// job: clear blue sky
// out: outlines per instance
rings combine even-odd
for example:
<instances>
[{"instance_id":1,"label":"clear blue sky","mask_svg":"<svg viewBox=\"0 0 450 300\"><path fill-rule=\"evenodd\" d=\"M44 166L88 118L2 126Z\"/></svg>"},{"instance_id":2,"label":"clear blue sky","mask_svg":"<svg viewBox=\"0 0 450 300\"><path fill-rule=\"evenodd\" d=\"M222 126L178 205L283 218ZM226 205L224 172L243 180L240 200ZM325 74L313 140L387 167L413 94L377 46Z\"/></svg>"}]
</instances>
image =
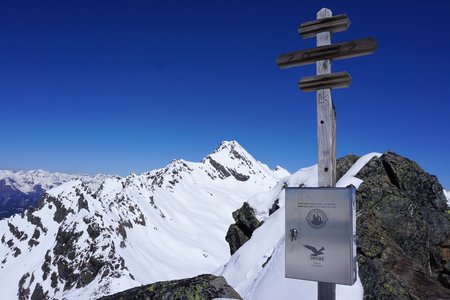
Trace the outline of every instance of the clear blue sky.
<instances>
[{"instance_id":1,"label":"clear blue sky","mask_svg":"<svg viewBox=\"0 0 450 300\"><path fill-rule=\"evenodd\" d=\"M450 188L450 71L450 2L438 0L422 1L349 1L170 1L2 1L0 12L0 124L2 131L0 149L0 169L45 169L54 171L127 174L133 171L138 173L164 166L174 158L198 161L217 147L222 140L237 140L258 159L273 167L278 164L291 171L317 163L315 94L299 92L297 82L301 77L314 75L314 65L280 71L274 63L278 54L316 46L314 39L300 39L296 29L300 23L314 19L320 7L328 7L336 14L347 13L352 22L348 31L332 35L334 42L374 36L380 45L375 55L337 61L333 65L333 71L348 71L353 79L352 87L335 91L333 95L337 111L337 157L350 153L362 155L370 152L391 150L415 160L427 171L438 176L445 187Z\"/></svg>"}]
</instances>

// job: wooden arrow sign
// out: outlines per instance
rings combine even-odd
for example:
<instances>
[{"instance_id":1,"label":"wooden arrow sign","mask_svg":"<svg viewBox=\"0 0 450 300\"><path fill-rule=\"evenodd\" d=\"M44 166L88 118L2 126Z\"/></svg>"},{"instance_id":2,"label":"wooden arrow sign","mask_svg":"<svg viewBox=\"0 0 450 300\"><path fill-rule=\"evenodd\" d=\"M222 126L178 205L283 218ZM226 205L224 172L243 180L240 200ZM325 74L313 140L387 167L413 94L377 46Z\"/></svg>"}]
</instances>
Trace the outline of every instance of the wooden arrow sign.
<instances>
[{"instance_id":1,"label":"wooden arrow sign","mask_svg":"<svg viewBox=\"0 0 450 300\"><path fill-rule=\"evenodd\" d=\"M352 79L347 72L340 72L338 73L334 73L321 75L302 78L298 85L300 89L304 92L310 92L322 89L332 88L336 89L337 88L344 88L348 87L351 83Z\"/></svg>"},{"instance_id":2,"label":"wooden arrow sign","mask_svg":"<svg viewBox=\"0 0 450 300\"><path fill-rule=\"evenodd\" d=\"M298 30L299 34L304 38L315 37L318 33L325 32L339 32L346 31L349 27L351 22L350 21L346 14L341 14L343 15L338 15L333 17L329 17L308 22L301 24Z\"/></svg>"},{"instance_id":3,"label":"wooden arrow sign","mask_svg":"<svg viewBox=\"0 0 450 300\"><path fill-rule=\"evenodd\" d=\"M280 55L276 61L277 64L281 69L311 64L321 60L332 59L336 60L366 55L374 53L377 46L377 41L373 38L364 38L357 40L330 45L322 46L310 49L298 51Z\"/></svg>"}]
</instances>

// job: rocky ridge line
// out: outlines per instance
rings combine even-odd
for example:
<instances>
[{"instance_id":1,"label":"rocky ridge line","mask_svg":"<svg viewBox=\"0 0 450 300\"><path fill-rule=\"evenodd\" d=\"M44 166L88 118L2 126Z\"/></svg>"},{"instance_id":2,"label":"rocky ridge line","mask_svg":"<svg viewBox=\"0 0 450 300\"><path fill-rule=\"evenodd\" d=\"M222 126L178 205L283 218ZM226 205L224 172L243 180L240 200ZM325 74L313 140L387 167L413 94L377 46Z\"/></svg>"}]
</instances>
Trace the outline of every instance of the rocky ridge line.
<instances>
[{"instance_id":1,"label":"rocky ridge line","mask_svg":"<svg viewBox=\"0 0 450 300\"><path fill-rule=\"evenodd\" d=\"M168 300L172 299L201 300L209 300L217 298L238 299L242 299L238 293L230 286L229 286L224 277L220 276L216 276L208 274L204 274L191 278L171 281L159 282L134 288L112 295L99 298L99 300L122 300L137 299Z\"/></svg>"}]
</instances>

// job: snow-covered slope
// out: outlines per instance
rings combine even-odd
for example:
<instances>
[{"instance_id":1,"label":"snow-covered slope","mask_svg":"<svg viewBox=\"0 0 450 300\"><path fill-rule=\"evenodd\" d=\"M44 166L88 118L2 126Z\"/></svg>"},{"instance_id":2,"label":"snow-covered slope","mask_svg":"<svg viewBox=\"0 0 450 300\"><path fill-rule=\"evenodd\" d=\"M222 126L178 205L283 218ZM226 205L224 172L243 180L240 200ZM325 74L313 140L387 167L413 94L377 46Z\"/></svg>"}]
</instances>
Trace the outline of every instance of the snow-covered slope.
<instances>
[{"instance_id":1,"label":"snow-covered slope","mask_svg":"<svg viewBox=\"0 0 450 300\"><path fill-rule=\"evenodd\" d=\"M223 142L218 149L198 163L175 159L167 167L139 175L133 174L125 178L108 178L97 188L80 180L70 181L48 191L38 211L28 210L23 216L17 215L0 222L1 238L0 242L1 278L0 288L2 299L27 299L33 296L37 299L53 298L82 299L92 299L143 284L164 280L188 277L204 273L210 273L229 259L229 250L224 238L229 225L233 223L232 212L254 195L277 187L281 178L289 174L281 169L273 171L255 159L236 142Z\"/></svg>"},{"instance_id":2,"label":"snow-covered slope","mask_svg":"<svg viewBox=\"0 0 450 300\"><path fill-rule=\"evenodd\" d=\"M445 190L444 188L444 194L447 199L448 206L450 206L450 190Z\"/></svg>"},{"instance_id":3,"label":"snow-covered slope","mask_svg":"<svg viewBox=\"0 0 450 300\"><path fill-rule=\"evenodd\" d=\"M282 299L292 299L294 295L301 295L301 299L310 300L317 299L317 284L313 282L285 278L284 262L285 258L284 241L284 212L281 208L269 216L268 212L275 200L279 199L279 205L282 209L285 203L284 186L295 187L301 186L312 187L318 186L317 166L302 169L281 181L270 191L258 194L247 201L255 210L257 218L266 222L254 232L251 239L235 252L228 262L222 267L215 271L215 274L224 276L229 284L245 299L265 300ZM352 183L356 188L363 182L359 179L354 177L363 166L374 156L381 156L381 153L370 153L360 158L338 182L337 186L344 187ZM338 285L336 293L338 299L363 299L363 289L359 279L353 286L346 286Z\"/></svg>"},{"instance_id":4,"label":"snow-covered slope","mask_svg":"<svg viewBox=\"0 0 450 300\"><path fill-rule=\"evenodd\" d=\"M0 170L0 218L7 217L15 213L20 212L29 207L36 207L39 200L45 191L69 181L77 179L82 180L93 187L98 186L108 176L103 174L91 175L79 175L60 173L54 173L41 170L21 171Z\"/></svg>"}]
</instances>

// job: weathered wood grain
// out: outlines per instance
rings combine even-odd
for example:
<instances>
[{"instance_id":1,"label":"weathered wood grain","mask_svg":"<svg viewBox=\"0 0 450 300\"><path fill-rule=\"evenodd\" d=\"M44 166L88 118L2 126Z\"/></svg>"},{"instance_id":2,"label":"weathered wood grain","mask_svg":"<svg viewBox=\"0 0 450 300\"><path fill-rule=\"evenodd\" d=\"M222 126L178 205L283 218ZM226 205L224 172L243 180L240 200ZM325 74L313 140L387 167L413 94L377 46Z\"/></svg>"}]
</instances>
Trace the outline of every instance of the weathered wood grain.
<instances>
[{"instance_id":1,"label":"weathered wood grain","mask_svg":"<svg viewBox=\"0 0 450 300\"><path fill-rule=\"evenodd\" d=\"M317 91L317 100L318 156L318 187L334 187L336 182L336 118L335 111L330 89L322 89ZM336 284L330 283L318 282L318 300L335 300L335 296ZM316 66L316 71L318 76L331 74L331 61L327 59L321 61L317 61ZM331 44L331 32L318 33L316 42L318 47L326 47ZM317 13L317 19L327 18L332 16L331 10L324 8Z\"/></svg>"},{"instance_id":2,"label":"weathered wood grain","mask_svg":"<svg viewBox=\"0 0 450 300\"><path fill-rule=\"evenodd\" d=\"M304 38L308 38L315 37L318 33L323 32L332 32L332 33L345 31L350 27L351 22L346 14L336 16L332 17L328 17L308 22L302 23L298 29L299 34Z\"/></svg>"},{"instance_id":3,"label":"weathered wood grain","mask_svg":"<svg viewBox=\"0 0 450 300\"><path fill-rule=\"evenodd\" d=\"M309 49L292 52L280 55L276 61L277 65L282 69L311 64L318 61L330 59L337 60L366 55L374 53L377 47L377 42L374 38L370 37L366 38L330 45L332 44L318 46L318 47ZM316 35L318 37L325 33L320 33Z\"/></svg>"},{"instance_id":4,"label":"weathered wood grain","mask_svg":"<svg viewBox=\"0 0 450 300\"><path fill-rule=\"evenodd\" d=\"M322 89L328 89L347 88L351 83L351 78L347 72L340 72L338 73L334 73L315 76L305 77L300 80L298 84L299 88L304 92L311 92Z\"/></svg>"}]
</instances>

